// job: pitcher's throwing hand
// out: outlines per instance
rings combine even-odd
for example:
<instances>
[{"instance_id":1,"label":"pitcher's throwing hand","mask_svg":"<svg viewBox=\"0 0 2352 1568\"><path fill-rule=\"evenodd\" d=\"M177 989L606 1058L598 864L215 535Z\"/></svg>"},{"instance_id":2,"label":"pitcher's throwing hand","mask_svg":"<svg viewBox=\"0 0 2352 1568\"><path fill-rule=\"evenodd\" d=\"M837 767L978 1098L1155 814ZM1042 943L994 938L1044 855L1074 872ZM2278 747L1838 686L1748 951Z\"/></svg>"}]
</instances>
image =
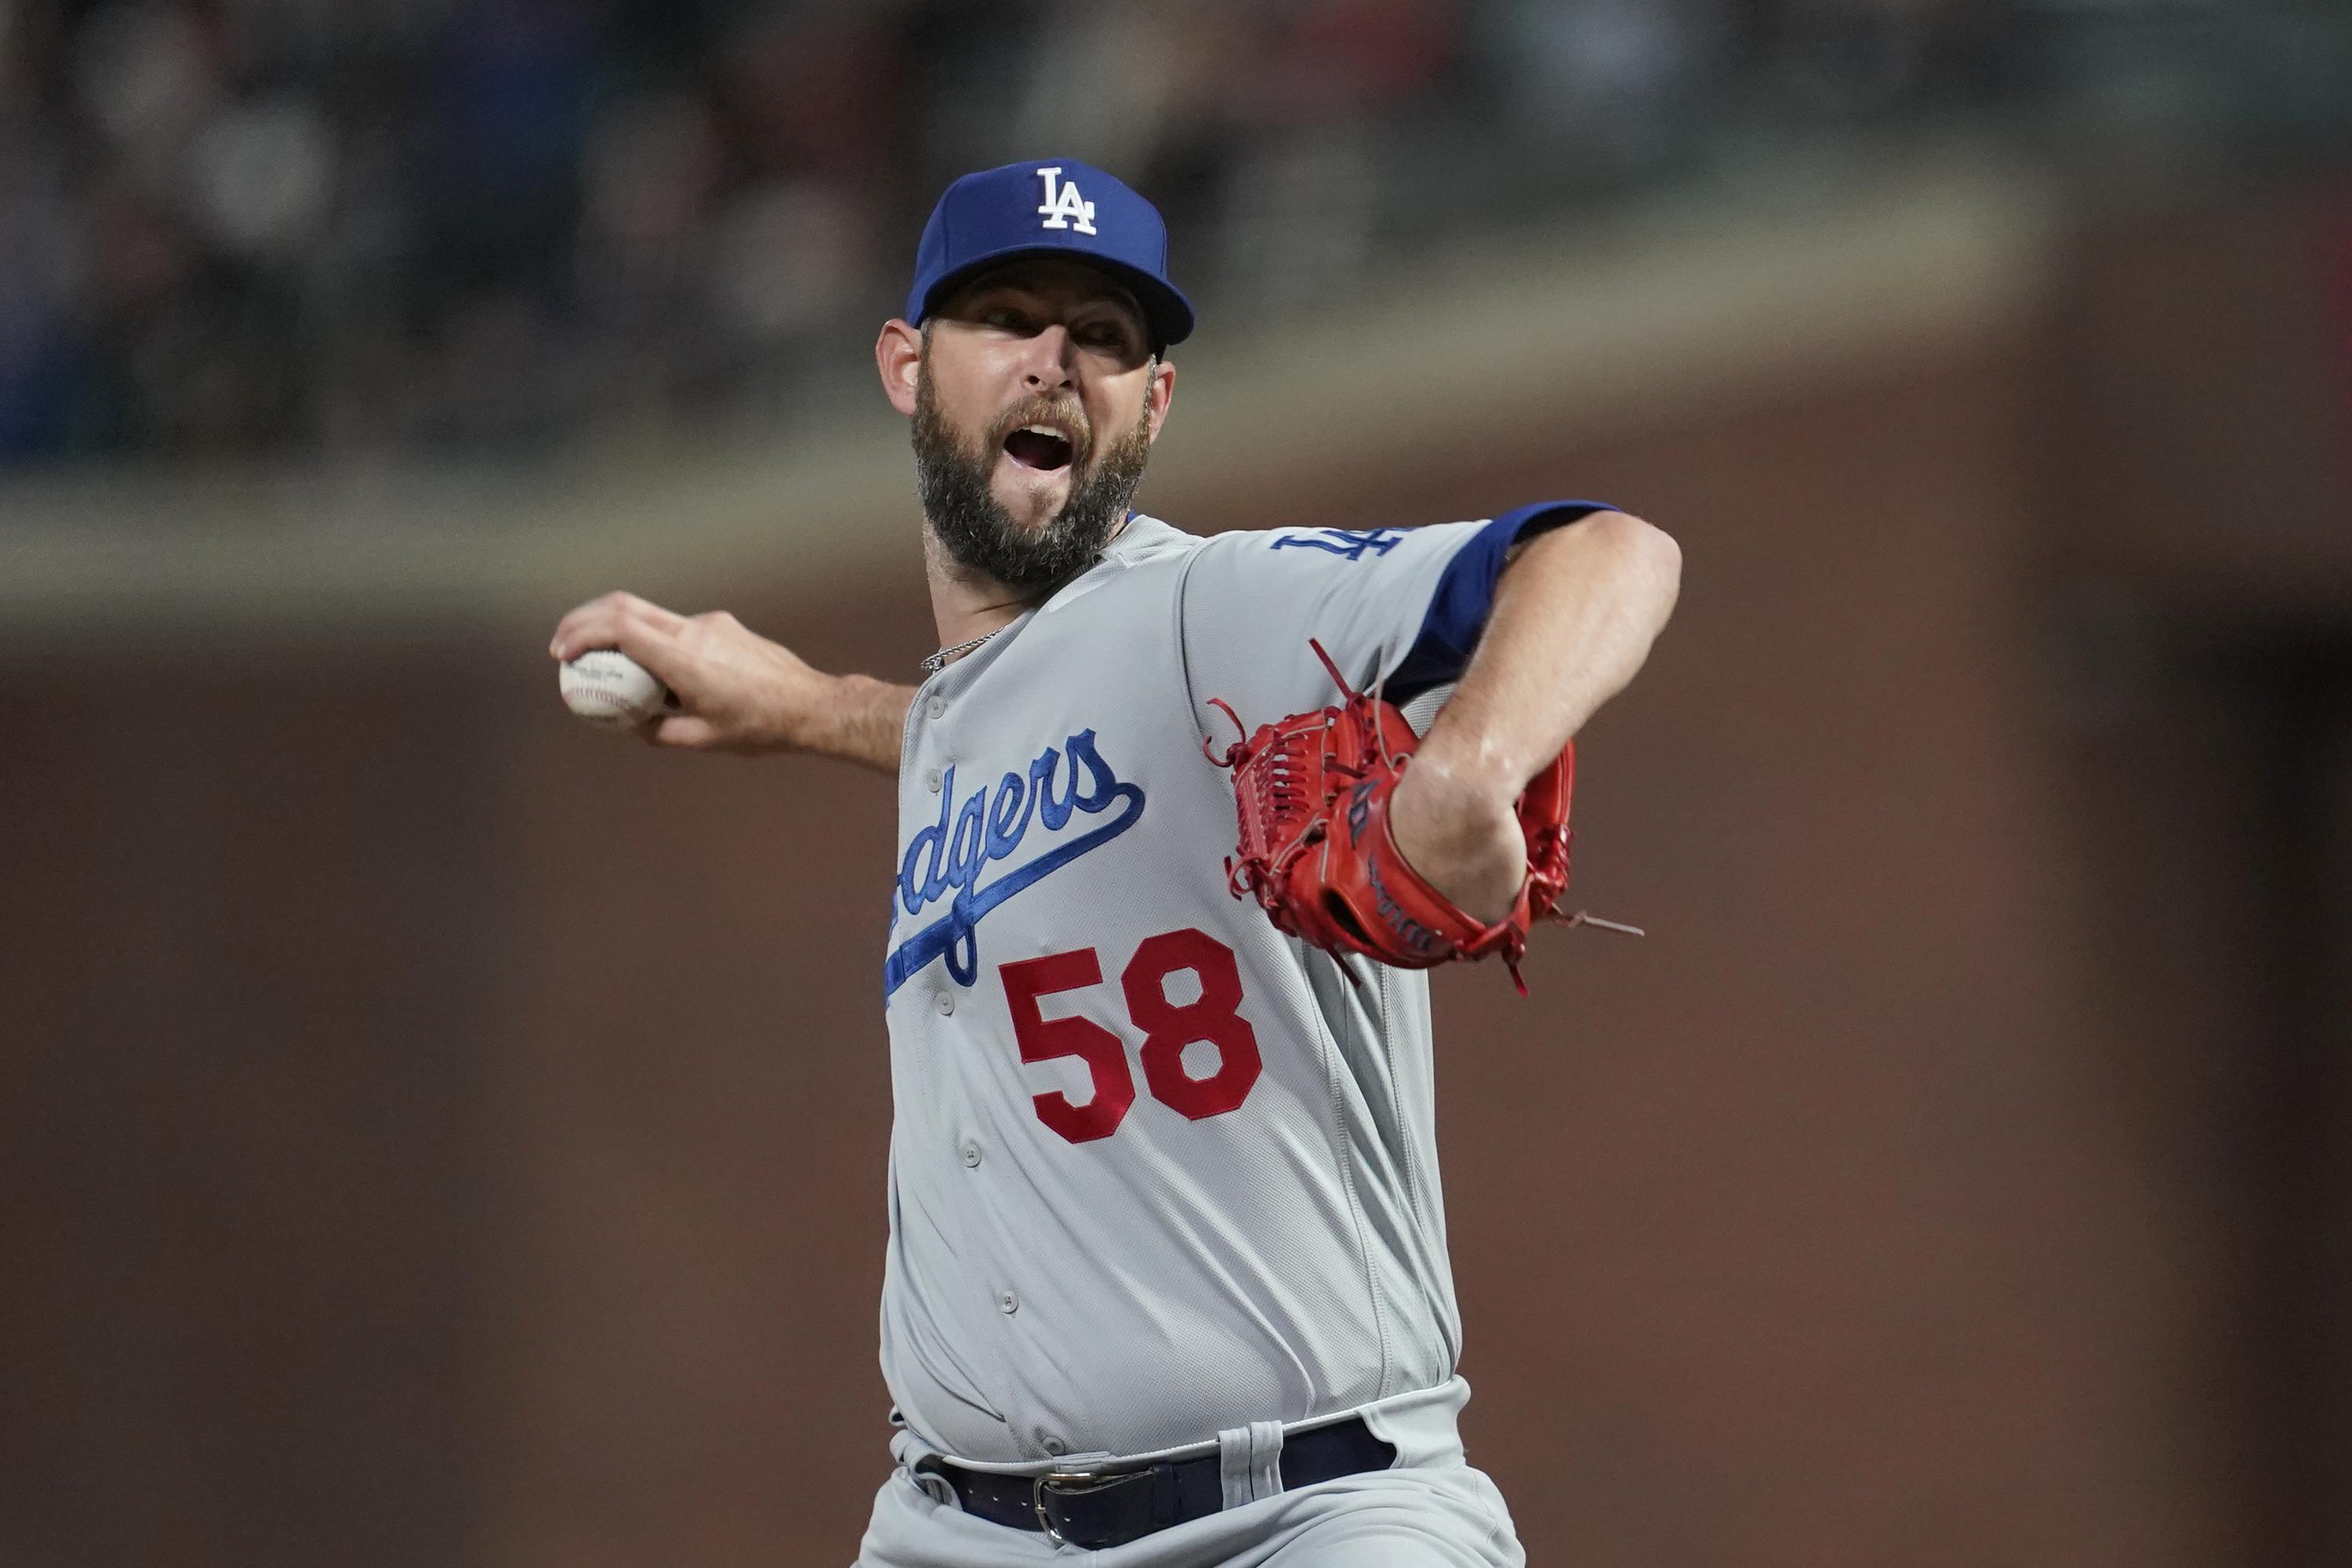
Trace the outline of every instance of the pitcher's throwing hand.
<instances>
[{"instance_id":1,"label":"pitcher's throwing hand","mask_svg":"<svg viewBox=\"0 0 2352 1568\"><path fill-rule=\"evenodd\" d=\"M905 690L861 676L832 677L813 668L789 649L750 630L725 610L684 616L631 594L614 591L577 607L560 621L548 651L566 663L597 649L615 649L646 669L667 689L669 710L639 725L639 733L652 744L751 755L799 751L838 756L887 770L895 755L897 726L904 720Z\"/></svg>"}]
</instances>

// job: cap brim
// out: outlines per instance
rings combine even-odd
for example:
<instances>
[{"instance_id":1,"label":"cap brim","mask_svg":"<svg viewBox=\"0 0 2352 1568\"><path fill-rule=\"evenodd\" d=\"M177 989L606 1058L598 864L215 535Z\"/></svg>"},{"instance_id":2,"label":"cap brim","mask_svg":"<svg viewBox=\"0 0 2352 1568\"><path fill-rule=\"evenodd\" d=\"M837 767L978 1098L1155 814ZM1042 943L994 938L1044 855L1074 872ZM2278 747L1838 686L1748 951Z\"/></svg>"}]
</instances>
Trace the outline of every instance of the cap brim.
<instances>
[{"instance_id":1,"label":"cap brim","mask_svg":"<svg viewBox=\"0 0 2352 1568\"><path fill-rule=\"evenodd\" d=\"M924 297L920 320L929 318L950 294L980 273L1005 262L1034 256L1068 260L1089 266L1110 276L1134 294L1156 342L1160 347L1179 343L1191 334L1196 322L1192 305L1181 291L1147 271L1073 246L1022 245L1005 247L974 258L934 282Z\"/></svg>"}]
</instances>

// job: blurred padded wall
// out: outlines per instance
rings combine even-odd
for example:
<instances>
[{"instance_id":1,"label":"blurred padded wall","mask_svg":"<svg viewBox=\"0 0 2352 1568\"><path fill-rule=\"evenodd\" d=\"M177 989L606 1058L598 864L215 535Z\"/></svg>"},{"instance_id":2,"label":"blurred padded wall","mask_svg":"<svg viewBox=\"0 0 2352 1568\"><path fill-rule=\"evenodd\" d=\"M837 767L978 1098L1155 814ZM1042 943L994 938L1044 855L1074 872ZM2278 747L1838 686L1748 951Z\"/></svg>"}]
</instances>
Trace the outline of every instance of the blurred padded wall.
<instances>
[{"instance_id":1,"label":"blurred padded wall","mask_svg":"<svg viewBox=\"0 0 2352 1568\"><path fill-rule=\"evenodd\" d=\"M1528 1003L1484 968L1440 976L1440 1114L1454 1252L1467 1321L1470 1453L1504 1484L1534 1561L1635 1564L2273 1563L2340 1556L2341 1422L2342 1080L2315 1043L2340 1026L2352 767L2327 661L2352 619L2342 477L2306 437L2278 474L2277 424L2330 405L2325 198L2097 227L2042 313L1988 333L1737 401L1704 400L1634 434L1566 438L1540 404L1478 446L1392 448L1250 494L1192 496L1181 524L1416 522L1559 493L1602 495L1667 526L1686 551L1685 601L1646 673L1582 742L1578 900L1651 927L1646 943L1559 933L1538 945ZM887 1465L875 1338L888 1095L874 976L893 835L886 788L846 769L658 755L586 731L557 708L537 642L457 630L333 647L234 638L60 658L11 645L19 719L5 747L7 906L0 1558L11 1563L843 1563ZM907 673L929 643L910 531L903 569L852 584L748 585L734 608L822 665ZM2272 480L2259 514L2181 504L2172 554L2123 476L2167 460ZM2216 420L2210 353L2116 370L2198 299L2209 348L2244 351L2239 420ZM2210 585L2266 550L2290 561L2216 600ZM2183 224L2262 239L2182 251Z\"/></svg>"}]
</instances>

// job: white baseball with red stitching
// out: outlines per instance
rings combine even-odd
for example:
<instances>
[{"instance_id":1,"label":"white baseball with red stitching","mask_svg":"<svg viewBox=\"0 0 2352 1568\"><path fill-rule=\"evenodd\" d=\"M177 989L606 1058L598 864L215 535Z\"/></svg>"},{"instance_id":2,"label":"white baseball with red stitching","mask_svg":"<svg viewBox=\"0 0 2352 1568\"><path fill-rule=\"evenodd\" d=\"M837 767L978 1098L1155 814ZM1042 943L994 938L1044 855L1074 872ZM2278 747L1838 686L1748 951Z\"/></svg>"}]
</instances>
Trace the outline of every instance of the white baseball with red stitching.
<instances>
[{"instance_id":1,"label":"white baseball with red stitching","mask_svg":"<svg viewBox=\"0 0 2352 1568\"><path fill-rule=\"evenodd\" d=\"M662 717L668 694L662 683L642 666L617 650L603 649L589 651L560 667L559 684L563 700L572 713L593 722L618 727L634 727Z\"/></svg>"}]
</instances>

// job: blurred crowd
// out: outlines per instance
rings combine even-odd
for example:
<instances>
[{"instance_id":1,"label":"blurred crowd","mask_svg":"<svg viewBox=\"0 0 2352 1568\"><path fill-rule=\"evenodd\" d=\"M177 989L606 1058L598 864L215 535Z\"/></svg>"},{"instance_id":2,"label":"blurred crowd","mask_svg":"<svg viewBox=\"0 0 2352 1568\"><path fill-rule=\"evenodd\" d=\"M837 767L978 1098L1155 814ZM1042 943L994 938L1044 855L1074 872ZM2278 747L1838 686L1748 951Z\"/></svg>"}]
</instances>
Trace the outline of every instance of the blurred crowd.
<instances>
[{"instance_id":1,"label":"blurred crowd","mask_svg":"<svg viewBox=\"0 0 2352 1568\"><path fill-rule=\"evenodd\" d=\"M2134 7L1996 0L0 0L0 464L94 455L297 456L538 446L669 435L845 394L837 371L898 303L921 217L943 181L966 169L1058 151L1112 168L1160 201L1175 228L1176 273L1225 321L1316 307L1394 247L1471 226L1515 224L1791 140L1920 120L2031 87L2018 29L2055 14Z\"/></svg>"}]
</instances>

